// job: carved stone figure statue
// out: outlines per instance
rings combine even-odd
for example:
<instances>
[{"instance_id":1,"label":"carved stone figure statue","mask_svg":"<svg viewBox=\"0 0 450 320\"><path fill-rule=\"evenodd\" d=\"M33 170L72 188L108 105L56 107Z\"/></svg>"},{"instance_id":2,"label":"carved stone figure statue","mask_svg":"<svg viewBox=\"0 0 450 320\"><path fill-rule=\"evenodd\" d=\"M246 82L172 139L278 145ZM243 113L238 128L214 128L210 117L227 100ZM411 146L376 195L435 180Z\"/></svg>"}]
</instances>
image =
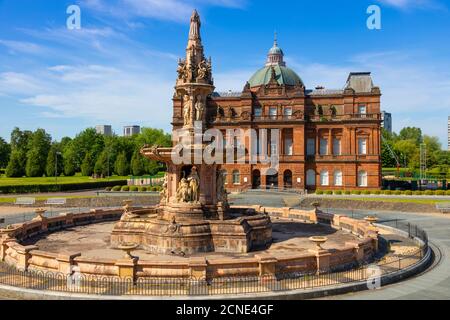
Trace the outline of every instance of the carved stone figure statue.
<instances>
[{"instance_id":1,"label":"carved stone figure statue","mask_svg":"<svg viewBox=\"0 0 450 320\"><path fill-rule=\"evenodd\" d=\"M225 187L225 179L224 170L218 170L216 174L216 187L217 201L220 202L227 202L227 193Z\"/></svg>"},{"instance_id":2,"label":"carved stone figure statue","mask_svg":"<svg viewBox=\"0 0 450 320\"><path fill-rule=\"evenodd\" d=\"M163 203L167 202L168 198L168 179L167 172L164 177L164 181L162 185L162 191L160 192L161 198L161 202Z\"/></svg>"},{"instance_id":3,"label":"carved stone figure statue","mask_svg":"<svg viewBox=\"0 0 450 320\"><path fill-rule=\"evenodd\" d=\"M177 201L180 202L190 202L190 195L189 184L186 178L182 178L180 182L177 191Z\"/></svg>"},{"instance_id":4,"label":"carved stone figure statue","mask_svg":"<svg viewBox=\"0 0 450 320\"><path fill-rule=\"evenodd\" d=\"M197 78L203 80L208 79L211 71L211 68L208 62L204 59L198 64L198 74Z\"/></svg>"},{"instance_id":5,"label":"carved stone figure statue","mask_svg":"<svg viewBox=\"0 0 450 320\"><path fill-rule=\"evenodd\" d=\"M191 171L191 173L188 178L190 193L190 200L193 202L198 202L199 200L199 189L200 179L197 172L197 168L193 167Z\"/></svg>"},{"instance_id":6,"label":"carved stone figure statue","mask_svg":"<svg viewBox=\"0 0 450 320\"><path fill-rule=\"evenodd\" d=\"M196 113L195 120L198 121L202 121L205 108L205 103L204 105L203 97L200 95L197 96L197 101L195 105L195 109Z\"/></svg>"},{"instance_id":7,"label":"carved stone figure statue","mask_svg":"<svg viewBox=\"0 0 450 320\"><path fill-rule=\"evenodd\" d=\"M183 117L185 126L191 124L192 116L192 102L190 96L186 94L187 95L184 95L183 115Z\"/></svg>"},{"instance_id":8,"label":"carved stone figure statue","mask_svg":"<svg viewBox=\"0 0 450 320\"><path fill-rule=\"evenodd\" d=\"M183 60L179 60L178 62L178 66L177 70L178 74L178 79L183 79L185 81L187 79L186 64Z\"/></svg>"}]
</instances>

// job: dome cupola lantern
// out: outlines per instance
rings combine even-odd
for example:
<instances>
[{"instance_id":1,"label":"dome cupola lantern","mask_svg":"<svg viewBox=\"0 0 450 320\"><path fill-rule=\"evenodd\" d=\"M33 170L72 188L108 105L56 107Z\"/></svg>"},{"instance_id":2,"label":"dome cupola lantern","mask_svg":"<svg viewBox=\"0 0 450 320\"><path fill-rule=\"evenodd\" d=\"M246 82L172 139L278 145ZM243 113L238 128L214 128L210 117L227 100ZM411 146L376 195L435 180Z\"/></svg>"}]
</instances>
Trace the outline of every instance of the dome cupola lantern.
<instances>
[{"instance_id":1,"label":"dome cupola lantern","mask_svg":"<svg viewBox=\"0 0 450 320\"><path fill-rule=\"evenodd\" d=\"M286 66L286 65L283 59L284 55L282 49L278 47L277 40L277 35L275 32L274 38L274 42L273 46L269 51L266 66L273 66L275 65Z\"/></svg>"}]
</instances>

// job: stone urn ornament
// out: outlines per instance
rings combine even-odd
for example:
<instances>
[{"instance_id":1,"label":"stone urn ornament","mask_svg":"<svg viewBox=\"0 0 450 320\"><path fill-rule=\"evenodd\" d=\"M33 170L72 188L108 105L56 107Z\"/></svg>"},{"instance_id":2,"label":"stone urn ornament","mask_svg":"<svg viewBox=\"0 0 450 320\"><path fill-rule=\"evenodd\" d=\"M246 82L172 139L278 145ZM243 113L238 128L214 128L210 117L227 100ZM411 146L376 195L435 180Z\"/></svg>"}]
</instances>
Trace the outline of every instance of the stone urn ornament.
<instances>
[{"instance_id":1,"label":"stone urn ornament","mask_svg":"<svg viewBox=\"0 0 450 320\"><path fill-rule=\"evenodd\" d=\"M118 245L118 249L123 250L125 253L124 258L127 259L134 259L134 256L130 255L132 254L130 253L138 247L138 244L134 243L122 243Z\"/></svg>"},{"instance_id":2,"label":"stone urn ornament","mask_svg":"<svg viewBox=\"0 0 450 320\"><path fill-rule=\"evenodd\" d=\"M375 224L379 219L377 217L373 216L368 216L363 219L368 222L371 226L374 226L374 222Z\"/></svg>"},{"instance_id":3,"label":"stone urn ornament","mask_svg":"<svg viewBox=\"0 0 450 320\"><path fill-rule=\"evenodd\" d=\"M315 208L316 212L320 206L320 203L318 202L313 202L311 205Z\"/></svg>"},{"instance_id":4,"label":"stone urn ornament","mask_svg":"<svg viewBox=\"0 0 450 320\"><path fill-rule=\"evenodd\" d=\"M37 220L41 220L45 219L44 215L46 211L46 210L42 208L39 208L35 210L36 215L35 219Z\"/></svg>"},{"instance_id":5,"label":"stone urn ornament","mask_svg":"<svg viewBox=\"0 0 450 320\"><path fill-rule=\"evenodd\" d=\"M322 247L322 246L328 239L327 237L321 236L313 236L309 238L310 241L316 244L316 250L318 251L325 250Z\"/></svg>"}]
</instances>

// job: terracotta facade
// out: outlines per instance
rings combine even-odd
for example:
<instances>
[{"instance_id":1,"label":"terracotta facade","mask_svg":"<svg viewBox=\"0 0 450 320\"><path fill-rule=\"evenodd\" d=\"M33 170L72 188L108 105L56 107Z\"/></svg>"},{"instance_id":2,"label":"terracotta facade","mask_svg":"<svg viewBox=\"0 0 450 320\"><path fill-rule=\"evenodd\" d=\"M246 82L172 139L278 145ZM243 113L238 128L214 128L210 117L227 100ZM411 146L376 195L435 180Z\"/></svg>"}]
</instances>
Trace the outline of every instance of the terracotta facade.
<instances>
[{"instance_id":1,"label":"terracotta facade","mask_svg":"<svg viewBox=\"0 0 450 320\"><path fill-rule=\"evenodd\" d=\"M373 85L370 72L350 73L344 88L340 90L329 90L319 86L312 90L307 90L299 76L294 82L285 80L287 75L279 72L287 70L292 73L283 60L283 53L274 42L274 47L270 50L266 67L268 76L260 81L254 77L246 84L241 92L213 93L207 97L206 120L209 128L217 128L225 133L227 129L280 129L279 148L279 166L278 175L270 176L261 174L262 164L227 164L222 167L227 171L226 184L229 191L268 186L282 188L313 189L376 189L381 187L381 147L380 136L381 132L380 89ZM182 98L176 95L173 100L173 124L175 129L182 127ZM244 146L247 154L251 144L249 139L241 137L239 143ZM227 138L229 143L233 143L233 138Z\"/></svg>"}]
</instances>

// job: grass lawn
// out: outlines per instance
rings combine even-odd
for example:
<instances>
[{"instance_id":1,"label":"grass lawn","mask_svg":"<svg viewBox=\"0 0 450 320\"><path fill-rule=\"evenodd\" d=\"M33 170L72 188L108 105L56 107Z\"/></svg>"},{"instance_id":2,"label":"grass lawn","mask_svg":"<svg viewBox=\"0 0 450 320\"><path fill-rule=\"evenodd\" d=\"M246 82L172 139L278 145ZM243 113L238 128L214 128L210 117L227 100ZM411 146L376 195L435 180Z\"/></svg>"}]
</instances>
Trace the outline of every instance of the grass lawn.
<instances>
[{"instance_id":1,"label":"grass lawn","mask_svg":"<svg viewBox=\"0 0 450 320\"><path fill-rule=\"evenodd\" d=\"M403 203L408 203L429 204L446 203L450 202L450 199L448 200L423 199L413 199L393 198L371 198L367 197L367 198L362 197L360 198L345 198L345 200L360 201L390 202Z\"/></svg>"},{"instance_id":2,"label":"grass lawn","mask_svg":"<svg viewBox=\"0 0 450 320\"><path fill-rule=\"evenodd\" d=\"M20 178L8 178L4 176L0 176L0 186L9 185L48 185L55 184L55 177L44 177L30 178L26 177ZM127 177L113 176L106 179L93 179L88 177L77 175L78 176L66 177L58 177L58 184L78 183L91 182L111 181L118 180L125 180L129 178Z\"/></svg>"}]
</instances>

